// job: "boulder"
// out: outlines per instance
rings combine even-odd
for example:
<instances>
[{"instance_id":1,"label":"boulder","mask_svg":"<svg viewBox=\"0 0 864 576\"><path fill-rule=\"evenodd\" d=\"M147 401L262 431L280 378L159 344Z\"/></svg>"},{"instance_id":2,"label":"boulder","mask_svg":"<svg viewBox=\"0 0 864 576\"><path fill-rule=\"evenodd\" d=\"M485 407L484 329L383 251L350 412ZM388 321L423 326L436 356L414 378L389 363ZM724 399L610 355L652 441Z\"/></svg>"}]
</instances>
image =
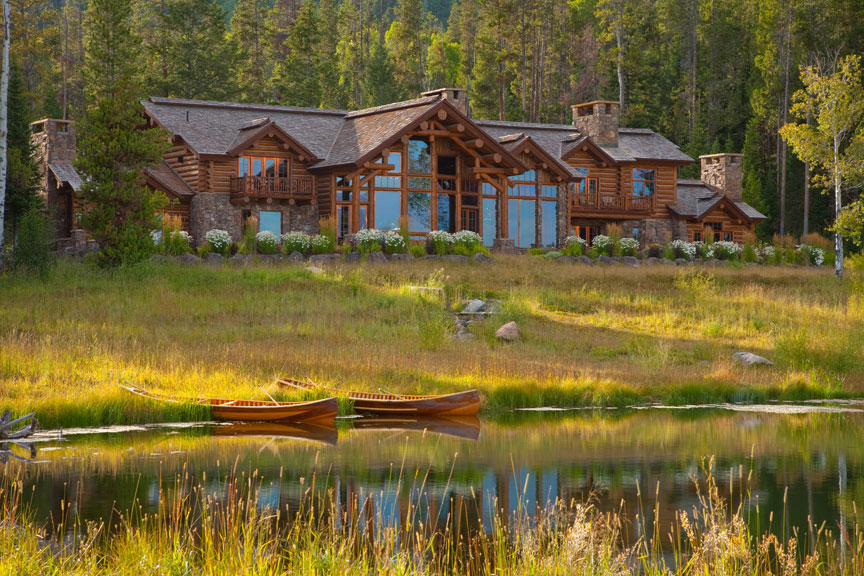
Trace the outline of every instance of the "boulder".
<instances>
[{"instance_id":1,"label":"boulder","mask_svg":"<svg viewBox=\"0 0 864 576\"><path fill-rule=\"evenodd\" d=\"M313 255L309 258L309 262L312 264L320 265L336 263L341 261L341 254L334 254L319 254Z\"/></svg>"},{"instance_id":2,"label":"boulder","mask_svg":"<svg viewBox=\"0 0 864 576\"><path fill-rule=\"evenodd\" d=\"M580 264L587 265L594 265L594 260L589 257L585 255L581 255L577 259Z\"/></svg>"},{"instance_id":3,"label":"boulder","mask_svg":"<svg viewBox=\"0 0 864 576\"><path fill-rule=\"evenodd\" d=\"M476 264L493 264L497 262L492 258L483 253L478 253L473 255L473 262Z\"/></svg>"},{"instance_id":4,"label":"boulder","mask_svg":"<svg viewBox=\"0 0 864 576\"><path fill-rule=\"evenodd\" d=\"M363 258L361 252L351 252L346 255L345 261L348 263L361 263Z\"/></svg>"},{"instance_id":5,"label":"boulder","mask_svg":"<svg viewBox=\"0 0 864 576\"><path fill-rule=\"evenodd\" d=\"M465 326L457 326L457 331L453 337L455 340L464 342L469 341L475 339L475 335Z\"/></svg>"},{"instance_id":6,"label":"boulder","mask_svg":"<svg viewBox=\"0 0 864 576\"><path fill-rule=\"evenodd\" d=\"M660 263L664 265L668 265L671 266L676 264L676 262L672 260L667 258L663 258Z\"/></svg>"},{"instance_id":7,"label":"boulder","mask_svg":"<svg viewBox=\"0 0 864 576\"><path fill-rule=\"evenodd\" d=\"M512 321L503 325L497 330L495 335L497 339L509 342L520 340L521 336L521 332L518 326L515 322Z\"/></svg>"},{"instance_id":8,"label":"boulder","mask_svg":"<svg viewBox=\"0 0 864 576\"><path fill-rule=\"evenodd\" d=\"M600 255L597 259L596 261L598 264L609 265L616 264L617 262L615 258L609 257L605 255Z\"/></svg>"},{"instance_id":9,"label":"boulder","mask_svg":"<svg viewBox=\"0 0 864 576\"><path fill-rule=\"evenodd\" d=\"M390 260L393 261L410 261L414 260L414 257L410 254L403 254L399 253L401 254L394 254L390 255Z\"/></svg>"},{"instance_id":10,"label":"boulder","mask_svg":"<svg viewBox=\"0 0 864 576\"><path fill-rule=\"evenodd\" d=\"M313 274L318 275L323 274L324 270L318 267L314 266L309 266L304 269L306 270Z\"/></svg>"},{"instance_id":11,"label":"boulder","mask_svg":"<svg viewBox=\"0 0 864 576\"><path fill-rule=\"evenodd\" d=\"M709 259L702 261L701 264L706 267L715 267L720 265L720 260L716 259Z\"/></svg>"},{"instance_id":12,"label":"boulder","mask_svg":"<svg viewBox=\"0 0 864 576\"><path fill-rule=\"evenodd\" d=\"M551 251L544 254L544 258L551 260L557 260L561 258L563 256L561 252L555 251Z\"/></svg>"},{"instance_id":13,"label":"boulder","mask_svg":"<svg viewBox=\"0 0 864 576\"><path fill-rule=\"evenodd\" d=\"M775 364L767 359L749 352L736 352L731 356L739 363L747 367L758 366L763 365L768 366L772 366Z\"/></svg>"},{"instance_id":14,"label":"boulder","mask_svg":"<svg viewBox=\"0 0 864 576\"><path fill-rule=\"evenodd\" d=\"M202 259L196 255L191 253L186 253L179 256L174 257L175 262L186 265L196 265L201 263Z\"/></svg>"},{"instance_id":15,"label":"boulder","mask_svg":"<svg viewBox=\"0 0 864 576\"><path fill-rule=\"evenodd\" d=\"M463 255L445 255L444 259L451 262L459 264L470 264L470 257Z\"/></svg>"},{"instance_id":16,"label":"boulder","mask_svg":"<svg viewBox=\"0 0 864 576\"><path fill-rule=\"evenodd\" d=\"M369 254L366 259L366 263L377 264L385 264L389 262L384 254L376 251Z\"/></svg>"},{"instance_id":17,"label":"boulder","mask_svg":"<svg viewBox=\"0 0 864 576\"><path fill-rule=\"evenodd\" d=\"M247 256L243 254L236 254L229 259L229 263L233 266L244 266L247 262Z\"/></svg>"},{"instance_id":18,"label":"boulder","mask_svg":"<svg viewBox=\"0 0 864 576\"><path fill-rule=\"evenodd\" d=\"M225 259L221 254L209 253L204 260L205 264L216 266L220 266L224 263Z\"/></svg>"},{"instance_id":19,"label":"boulder","mask_svg":"<svg viewBox=\"0 0 864 576\"><path fill-rule=\"evenodd\" d=\"M692 261L685 259L681 258L677 258L674 262L675 265L680 266L690 266L692 265Z\"/></svg>"},{"instance_id":20,"label":"boulder","mask_svg":"<svg viewBox=\"0 0 864 576\"><path fill-rule=\"evenodd\" d=\"M259 258L260 261L265 264L272 265L278 264L282 259L280 254L268 254L266 255L260 255Z\"/></svg>"},{"instance_id":21,"label":"boulder","mask_svg":"<svg viewBox=\"0 0 864 576\"><path fill-rule=\"evenodd\" d=\"M572 256L561 256L560 258L556 259L556 262L563 264L574 264L578 262L577 258L576 258Z\"/></svg>"},{"instance_id":22,"label":"boulder","mask_svg":"<svg viewBox=\"0 0 864 576\"><path fill-rule=\"evenodd\" d=\"M169 261L168 257L162 254L154 254L154 255L150 257L149 261L152 263L157 264L164 264L168 262Z\"/></svg>"},{"instance_id":23,"label":"boulder","mask_svg":"<svg viewBox=\"0 0 864 576\"><path fill-rule=\"evenodd\" d=\"M649 266L655 266L660 264L664 262L659 258L655 257L649 257L642 261L642 265Z\"/></svg>"},{"instance_id":24,"label":"boulder","mask_svg":"<svg viewBox=\"0 0 864 576\"><path fill-rule=\"evenodd\" d=\"M619 263L627 266L636 267L640 267L640 261L636 257L630 256L625 256L618 259Z\"/></svg>"},{"instance_id":25,"label":"boulder","mask_svg":"<svg viewBox=\"0 0 864 576\"><path fill-rule=\"evenodd\" d=\"M283 259L285 263L292 264L299 264L304 262L304 258L302 254L297 251L293 251Z\"/></svg>"},{"instance_id":26,"label":"boulder","mask_svg":"<svg viewBox=\"0 0 864 576\"><path fill-rule=\"evenodd\" d=\"M472 315L481 313L486 311L487 306L485 301L478 299L471 299L473 300L468 300L460 313L463 314L468 314Z\"/></svg>"}]
</instances>

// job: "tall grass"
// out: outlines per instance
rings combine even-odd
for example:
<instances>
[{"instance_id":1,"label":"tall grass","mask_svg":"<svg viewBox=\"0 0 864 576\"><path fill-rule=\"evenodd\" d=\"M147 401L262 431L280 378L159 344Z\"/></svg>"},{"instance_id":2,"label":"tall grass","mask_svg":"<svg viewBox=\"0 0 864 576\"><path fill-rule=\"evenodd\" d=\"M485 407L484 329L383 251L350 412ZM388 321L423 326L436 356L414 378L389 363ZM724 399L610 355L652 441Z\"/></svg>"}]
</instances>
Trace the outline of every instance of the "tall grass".
<instances>
[{"instance_id":1,"label":"tall grass","mask_svg":"<svg viewBox=\"0 0 864 576\"><path fill-rule=\"evenodd\" d=\"M368 267L332 266L321 276L297 267L252 266L240 269L151 264L110 273L63 261L47 279L15 274L0 277L0 408L22 413L34 410L47 427L206 418L206 414L182 407L168 407L131 397L115 385L123 382L178 395L268 398L300 398L273 385L276 375L310 376L322 383L365 390L436 393L478 387L489 412L524 406L616 405L687 398L729 402L743 397L782 398L790 388L800 397L853 396L864 394L864 320L860 280L835 280L827 270L770 268L724 269L696 273L673 267L644 268L567 266L535 258L499 256L500 265L441 267L440 262L423 261ZM467 298L501 299L500 314L470 325L476 339L456 342L452 312ZM744 349L775 360L775 368L748 370L733 363L730 354ZM505 345L494 337L498 326L512 319L520 325L523 340ZM443 297L407 289L417 285L443 288Z\"/></svg>"}]
</instances>

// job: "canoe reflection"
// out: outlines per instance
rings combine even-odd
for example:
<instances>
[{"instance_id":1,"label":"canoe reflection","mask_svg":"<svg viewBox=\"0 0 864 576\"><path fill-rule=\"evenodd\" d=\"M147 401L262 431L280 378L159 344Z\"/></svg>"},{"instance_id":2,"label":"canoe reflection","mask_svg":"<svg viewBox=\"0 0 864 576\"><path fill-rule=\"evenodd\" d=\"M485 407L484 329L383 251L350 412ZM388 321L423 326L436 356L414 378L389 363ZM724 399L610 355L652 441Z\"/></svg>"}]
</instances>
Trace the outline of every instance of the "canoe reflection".
<instances>
[{"instance_id":1,"label":"canoe reflection","mask_svg":"<svg viewBox=\"0 0 864 576\"><path fill-rule=\"evenodd\" d=\"M480 430L480 420L475 416L465 416L455 417L368 417L358 418L353 421L354 428L359 430L424 431L445 435L474 440L478 439Z\"/></svg>"},{"instance_id":2,"label":"canoe reflection","mask_svg":"<svg viewBox=\"0 0 864 576\"><path fill-rule=\"evenodd\" d=\"M336 446L338 439L338 433L334 423L330 422L306 423L282 422L232 422L211 427L211 436L233 436L279 438L285 438L315 441Z\"/></svg>"}]
</instances>

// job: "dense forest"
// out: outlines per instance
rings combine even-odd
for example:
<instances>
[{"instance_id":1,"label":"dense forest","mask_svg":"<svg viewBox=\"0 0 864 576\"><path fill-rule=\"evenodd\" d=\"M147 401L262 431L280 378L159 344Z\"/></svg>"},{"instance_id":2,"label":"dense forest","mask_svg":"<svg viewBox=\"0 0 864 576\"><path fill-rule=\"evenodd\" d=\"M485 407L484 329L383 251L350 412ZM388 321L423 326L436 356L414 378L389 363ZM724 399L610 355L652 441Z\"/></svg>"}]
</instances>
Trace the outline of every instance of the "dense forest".
<instances>
[{"instance_id":1,"label":"dense forest","mask_svg":"<svg viewBox=\"0 0 864 576\"><path fill-rule=\"evenodd\" d=\"M803 65L827 65L846 53L864 54L864 1L847 0L137 0L134 16L144 55L137 64L145 96L152 95L356 109L417 96L421 91L447 85L469 89L473 117L555 123L570 122L570 104L601 98L621 101L623 125L656 129L692 156L712 152L745 152L745 199L770 215L761 232L766 236L779 231L800 235L805 227L805 168L776 134L788 117L792 94L800 87L799 70ZM82 70L86 0L12 0L12 64L20 70L31 119L47 116L77 118L83 108L85 85ZM832 218L830 201L815 189L810 198L809 231L823 230ZM692 165L682 176L696 176L699 168Z\"/></svg>"}]
</instances>

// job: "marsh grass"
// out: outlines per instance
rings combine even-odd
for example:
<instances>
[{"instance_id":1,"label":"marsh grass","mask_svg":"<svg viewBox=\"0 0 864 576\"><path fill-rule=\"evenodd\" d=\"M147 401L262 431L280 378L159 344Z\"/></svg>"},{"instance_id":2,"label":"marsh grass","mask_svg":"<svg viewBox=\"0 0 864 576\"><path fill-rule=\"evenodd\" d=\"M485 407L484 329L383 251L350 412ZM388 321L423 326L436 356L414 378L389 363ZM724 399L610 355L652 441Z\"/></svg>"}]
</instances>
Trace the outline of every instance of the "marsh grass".
<instances>
[{"instance_id":1,"label":"marsh grass","mask_svg":"<svg viewBox=\"0 0 864 576\"><path fill-rule=\"evenodd\" d=\"M440 262L424 261L376 266L336 266L317 276L300 267L251 266L240 269L147 264L110 273L63 261L48 278L14 274L0 277L0 408L22 413L35 410L46 427L201 419L208 416L191 407L158 405L129 396L115 385L124 382L170 394L267 399L264 391L280 399L302 399L273 385L277 375L309 376L325 384L367 390L434 393L477 387L490 414L521 406L627 405L632 403L861 396L864 392L864 290L860 279L836 280L828 271L812 268L687 269L566 266L536 258L499 256L500 265L441 267ZM501 313L471 327L477 338L467 343L453 340L452 315L468 297L501 299ZM730 362L731 353L745 349L776 361L773 369L746 370ZM502 323L517 321L524 339L511 345L498 342L493 334ZM408 290L409 285L442 288L442 296Z\"/></svg>"},{"instance_id":2,"label":"marsh grass","mask_svg":"<svg viewBox=\"0 0 864 576\"><path fill-rule=\"evenodd\" d=\"M9 474L0 481L0 575L140 574L367 575L463 574L468 575L695 575L699 574L813 576L857 573L864 565L864 538L856 522L838 527L808 526L806 532L786 534L784 519L770 515L764 522L751 496L750 476L742 469L730 470L729 494L721 494L711 459L695 478L698 497L691 510L677 510L671 526L660 525L659 485L650 504L650 495L640 494L630 522L624 510L600 512L590 496L584 501L528 503L528 478L523 487L516 486L516 510L507 514L493 500L491 525L485 525L474 492L471 499L451 496L442 528L437 511L424 497L429 471L407 474L405 467L393 469L386 486L379 491L352 493L346 501L340 500L328 474L310 476L297 510L261 504L260 496L267 488L254 470L247 475L232 467L222 478L197 480L186 471L159 488L157 513L145 513L137 499L121 512L116 508L111 517L84 523L61 501L62 517L54 524L39 526L28 506L23 481ZM413 495L402 508L386 507L386 499L406 492Z\"/></svg>"}]
</instances>

